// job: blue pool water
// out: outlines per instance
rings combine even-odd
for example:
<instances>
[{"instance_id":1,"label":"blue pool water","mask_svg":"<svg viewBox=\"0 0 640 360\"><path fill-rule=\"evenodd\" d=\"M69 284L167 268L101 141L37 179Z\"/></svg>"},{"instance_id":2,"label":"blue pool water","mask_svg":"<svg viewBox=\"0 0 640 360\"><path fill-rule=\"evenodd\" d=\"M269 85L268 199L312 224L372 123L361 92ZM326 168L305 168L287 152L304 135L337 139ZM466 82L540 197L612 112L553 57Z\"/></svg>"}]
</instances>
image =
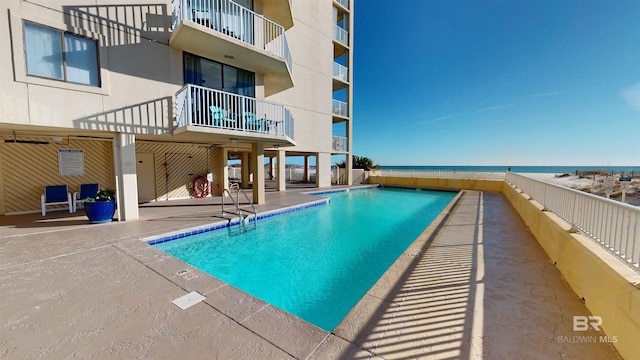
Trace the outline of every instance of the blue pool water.
<instances>
[{"instance_id":1,"label":"blue pool water","mask_svg":"<svg viewBox=\"0 0 640 360\"><path fill-rule=\"evenodd\" d=\"M259 220L255 226L248 225L249 231L243 232L236 226L153 245L191 265L330 332L386 270L456 195L452 192L424 191L388 188L383 190L373 189L328 194L331 203Z\"/></svg>"}]
</instances>

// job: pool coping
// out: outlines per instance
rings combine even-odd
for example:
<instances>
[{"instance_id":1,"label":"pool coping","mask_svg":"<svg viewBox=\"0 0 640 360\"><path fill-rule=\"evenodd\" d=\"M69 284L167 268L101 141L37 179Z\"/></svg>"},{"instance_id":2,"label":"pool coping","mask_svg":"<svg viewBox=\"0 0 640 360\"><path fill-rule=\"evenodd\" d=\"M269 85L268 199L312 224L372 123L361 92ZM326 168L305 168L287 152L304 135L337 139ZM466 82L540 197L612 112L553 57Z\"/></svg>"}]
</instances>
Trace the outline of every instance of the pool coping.
<instances>
[{"instance_id":1,"label":"pool coping","mask_svg":"<svg viewBox=\"0 0 640 360\"><path fill-rule=\"evenodd\" d=\"M158 249L151 245L184 237L191 232L200 233L237 225L239 221L220 221L216 223L139 239L140 245L146 249L139 254L150 261L142 261L146 265L171 282L188 292L195 291L204 296L206 303L235 322L298 359L312 358L321 352L354 347L358 350L373 354L355 341L348 340L364 328L377 306L372 307L372 298L376 298L378 304L390 290L389 285L397 282L430 242L441 226L445 223L464 191L459 191L456 195L434 219L401 254L354 306L330 333L300 318L237 288L178 259ZM317 200L260 213L258 219L282 214L329 203L330 198L322 198ZM374 185L354 188L325 191L312 191L305 194L318 195L378 187Z\"/></svg>"}]
</instances>

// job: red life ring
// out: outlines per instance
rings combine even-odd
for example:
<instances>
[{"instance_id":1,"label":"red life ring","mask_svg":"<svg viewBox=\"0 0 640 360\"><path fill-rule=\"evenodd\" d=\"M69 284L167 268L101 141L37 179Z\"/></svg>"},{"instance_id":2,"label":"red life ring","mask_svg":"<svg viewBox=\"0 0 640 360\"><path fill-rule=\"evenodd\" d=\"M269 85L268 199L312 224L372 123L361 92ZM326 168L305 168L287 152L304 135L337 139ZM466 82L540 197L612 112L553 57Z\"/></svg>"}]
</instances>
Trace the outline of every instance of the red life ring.
<instances>
[{"instance_id":1,"label":"red life ring","mask_svg":"<svg viewBox=\"0 0 640 360\"><path fill-rule=\"evenodd\" d=\"M207 179L203 176L199 176L194 179L193 184L193 188L194 196L197 198L202 198L208 195L209 195L209 183Z\"/></svg>"}]
</instances>

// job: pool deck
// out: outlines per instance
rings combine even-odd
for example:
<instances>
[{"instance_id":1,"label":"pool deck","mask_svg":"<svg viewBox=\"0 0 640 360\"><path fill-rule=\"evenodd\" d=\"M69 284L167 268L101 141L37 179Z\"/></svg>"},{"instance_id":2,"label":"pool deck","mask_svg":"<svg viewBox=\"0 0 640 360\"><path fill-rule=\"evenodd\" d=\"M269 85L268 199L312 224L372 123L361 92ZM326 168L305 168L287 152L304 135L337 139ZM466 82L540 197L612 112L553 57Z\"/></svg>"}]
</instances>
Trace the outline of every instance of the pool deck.
<instances>
[{"instance_id":1,"label":"pool deck","mask_svg":"<svg viewBox=\"0 0 640 360\"><path fill-rule=\"evenodd\" d=\"M45 219L38 215L0 216L0 359L138 358L143 359L495 359L555 358L562 359L615 359L620 357L611 343L574 341L574 336L600 336L599 332L573 332L573 316L590 314L553 265L502 193L463 191L387 271L331 334L284 312L195 269L141 241L225 220L217 198L152 203L141 207L139 221L94 225L88 225L83 213L50 212ZM260 213L307 203L316 199L300 190L267 193L267 205L257 206ZM206 299L182 311L171 301L193 291L203 294Z\"/></svg>"}]
</instances>

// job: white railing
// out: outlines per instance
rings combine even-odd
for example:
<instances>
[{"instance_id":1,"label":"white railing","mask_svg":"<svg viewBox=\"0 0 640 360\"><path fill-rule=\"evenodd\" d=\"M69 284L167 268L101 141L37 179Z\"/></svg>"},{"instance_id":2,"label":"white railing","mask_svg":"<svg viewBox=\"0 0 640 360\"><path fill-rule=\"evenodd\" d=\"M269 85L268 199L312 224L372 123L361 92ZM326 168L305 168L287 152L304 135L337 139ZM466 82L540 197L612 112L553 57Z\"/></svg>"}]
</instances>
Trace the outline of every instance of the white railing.
<instances>
[{"instance_id":1,"label":"white railing","mask_svg":"<svg viewBox=\"0 0 640 360\"><path fill-rule=\"evenodd\" d=\"M181 21L191 21L241 41L252 46L257 49L285 59L290 72L292 71L292 60L284 28L280 25L230 0L172 0L172 30L175 30Z\"/></svg>"},{"instance_id":2,"label":"white railing","mask_svg":"<svg viewBox=\"0 0 640 360\"><path fill-rule=\"evenodd\" d=\"M342 116L347 117L348 115L348 104L344 102L337 100L333 99L332 106L332 110L333 114Z\"/></svg>"},{"instance_id":3,"label":"white railing","mask_svg":"<svg viewBox=\"0 0 640 360\"><path fill-rule=\"evenodd\" d=\"M348 81L348 71L347 67L344 66L335 62L333 64L333 77L334 77L346 82Z\"/></svg>"},{"instance_id":4,"label":"white railing","mask_svg":"<svg viewBox=\"0 0 640 360\"><path fill-rule=\"evenodd\" d=\"M177 127L189 125L274 135L284 135L294 139L294 122L291 113L284 105L253 98L189 84L183 87L176 95L176 111Z\"/></svg>"},{"instance_id":5,"label":"white railing","mask_svg":"<svg viewBox=\"0 0 640 360\"><path fill-rule=\"evenodd\" d=\"M349 45L349 35L347 31L337 25L334 25L334 39L343 44L347 46Z\"/></svg>"},{"instance_id":6,"label":"white railing","mask_svg":"<svg viewBox=\"0 0 640 360\"><path fill-rule=\"evenodd\" d=\"M347 152L348 150L348 141L346 137L334 136L333 135L332 142L332 149L333 151L342 152Z\"/></svg>"},{"instance_id":7,"label":"white railing","mask_svg":"<svg viewBox=\"0 0 640 360\"><path fill-rule=\"evenodd\" d=\"M344 8L349 9L349 0L334 0L338 3L344 7Z\"/></svg>"},{"instance_id":8,"label":"white railing","mask_svg":"<svg viewBox=\"0 0 640 360\"><path fill-rule=\"evenodd\" d=\"M505 181L505 171L467 171L445 170L375 170L375 173L370 174L373 176L394 177L432 178L441 179L458 179L481 180L490 180Z\"/></svg>"},{"instance_id":9,"label":"white railing","mask_svg":"<svg viewBox=\"0 0 640 360\"><path fill-rule=\"evenodd\" d=\"M625 262L638 270L640 266L640 208L580 191L534 179L516 173L507 173L506 181L534 199L547 209L555 213L570 223L573 227L582 231Z\"/></svg>"},{"instance_id":10,"label":"white railing","mask_svg":"<svg viewBox=\"0 0 640 360\"><path fill-rule=\"evenodd\" d=\"M285 181L306 181L304 178L304 168L300 167L290 167L285 169ZM237 167L228 167L228 177L233 181L242 181L242 173L241 168ZM265 165L265 180L272 180L277 178L277 171L271 172L269 165ZM315 181L315 168L311 168L309 172L309 181ZM253 181L252 175L250 175L249 181Z\"/></svg>"}]
</instances>

